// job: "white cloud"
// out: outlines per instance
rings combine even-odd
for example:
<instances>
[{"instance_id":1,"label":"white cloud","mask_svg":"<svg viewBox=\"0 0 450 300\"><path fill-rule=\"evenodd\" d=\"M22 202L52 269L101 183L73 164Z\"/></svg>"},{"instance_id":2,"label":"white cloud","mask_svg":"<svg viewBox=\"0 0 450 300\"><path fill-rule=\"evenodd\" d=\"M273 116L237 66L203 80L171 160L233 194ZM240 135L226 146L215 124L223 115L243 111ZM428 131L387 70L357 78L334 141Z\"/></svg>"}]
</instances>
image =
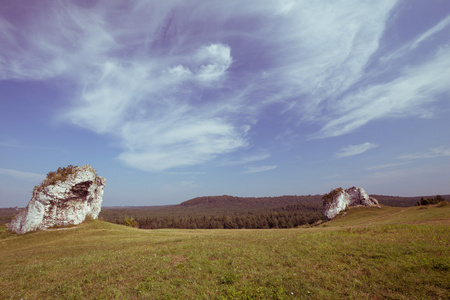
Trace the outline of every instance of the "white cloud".
<instances>
[{"instance_id":1,"label":"white cloud","mask_svg":"<svg viewBox=\"0 0 450 300\"><path fill-rule=\"evenodd\" d=\"M372 166L367 168L367 170L374 170L387 169L396 167L401 166L408 164L407 162L402 162L398 163L394 163L379 165Z\"/></svg>"},{"instance_id":2,"label":"white cloud","mask_svg":"<svg viewBox=\"0 0 450 300\"><path fill-rule=\"evenodd\" d=\"M235 163L239 164L243 164L252 162L265 160L271 157L272 156L268 153L261 153L263 154L258 154L244 157L240 160Z\"/></svg>"},{"instance_id":3,"label":"white cloud","mask_svg":"<svg viewBox=\"0 0 450 300\"><path fill-rule=\"evenodd\" d=\"M184 66L180 64L169 68L168 69L169 74L176 76L177 79L181 79L194 81L198 81L198 83L216 83L224 77L228 68L229 68L232 63L232 58L230 54L230 47L219 43L217 44L204 45L194 53L191 63L188 63L192 66Z\"/></svg>"},{"instance_id":4,"label":"white cloud","mask_svg":"<svg viewBox=\"0 0 450 300\"><path fill-rule=\"evenodd\" d=\"M347 5L338 5L332 9L325 9L321 3L286 1L282 3L269 2L230 3L208 2L193 4L183 3L161 4L148 3L132 4L118 17L114 12L121 2L107 1L86 10L72 2L62 2L47 11L43 8L29 18L31 26L22 31L22 38L28 42L27 47L0 57L0 63L5 64L3 77L36 80L58 76L68 76L82 87L70 111L60 118L100 134L107 134L117 137L123 149L119 159L132 166L151 171L198 164L213 159L222 154L232 152L247 145L246 135L249 124L256 121L258 112L272 103L294 98L306 93L319 102L336 92L343 90L358 78L370 56L377 48L377 41L384 28L383 22L393 4L389 1L359 6L357 10ZM22 25L3 22L0 26L9 34L5 37L10 45L17 41L12 32ZM230 69L236 62L246 74L252 68L264 77L249 73L244 77L234 77ZM236 22L244 25L238 29L230 25ZM286 101L287 107L295 107L291 101ZM234 46L227 41L237 40ZM307 102L300 107L310 107Z\"/></svg>"},{"instance_id":5,"label":"white cloud","mask_svg":"<svg viewBox=\"0 0 450 300\"><path fill-rule=\"evenodd\" d=\"M218 165L222 166L241 165L242 165L254 162L266 160L272 156L269 153L265 152L261 153L251 155L243 156L238 159L232 160L225 160L221 163Z\"/></svg>"},{"instance_id":6,"label":"white cloud","mask_svg":"<svg viewBox=\"0 0 450 300\"><path fill-rule=\"evenodd\" d=\"M398 70L400 75L391 82L362 85L368 78L368 65L377 52L391 12L398 1L342 1L331 4L320 1L260 1L230 2L224 1L176 2L144 1L123 5L122 1L100 1L88 9L75 2L61 1L47 7L39 4L23 13L23 19L9 19L9 11L0 12L0 43L0 79L39 80L53 78L69 78L77 90L72 95L73 106L60 119L91 131L116 138L122 153L117 158L129 165L143 170L156 171L200 164L247 147L252 141L249 132L265 113L290 115L293 120L283 131L293 133L292 127L305 120L323 124L315 137L330 137L349 133L373 120L389 117L430 116L430 111L425 105L435 100L435 95L447 92L450 64L448 49L442 48L434 58ZM448 17L409 44L406 52L425 42L448 26ZM276 110L271 109L273 103L280 103ZM246 157L232 159L245 162Z\"/></svg>"},{"instance_id":7,"label":"white cloud","mask_svg":"<svg viewBox=\"0 0 450 300\"><path fill-rule=\"evenodd\" d=\"M257 173L271 170L277 168L277 166L273 165L269 166L252 166L246 167L247 170L243 173L249 174L253 173Z\"/></svg>"},{"instance_id":8,"label":"white cloud","mask_svg":"<svg viewBox=\"0 0 450 300\"><path fill-rule=\"evenodd\" d=\"M149 123L141 124L145 127L139 128L138 124L129 123L122 133L121 136L125 144L124 147L130 149L123 152L118 158L127 164L142 170L155 171L160 171L177 167L189 166L199 164L214 158L218 155L230 152L245 146L246 142L239 132L219 119L215 120L203 121L190 120L184 121L174 121L175 124L170 123L155 130L151 128Z\"/></svg>"},{"instance_id":9,"label":"white cloud","mask_svg":"<svg viewBox=\"0 0 450 300\"><path fill-rule=\"evenodd\" d=\"M380 58L380 61L386 64L390 64L394 61L405 56L410 52L414 50L420 46L425 44L424 42L428 41L431 38L442 31L446 28L450 26L450 16L448 16L433 27L420 35L411 41L403 45L396 50L385 55Z\"/></svg>"},{"instance_id":10,"label":"white cloud","mask_svg":"<svg viewBox=\"0 0 450 300\"><path fill-rule=\"evenodd\" d=\"M353 156L364 153L365 152L369 150L378 146L378 145L371 143L367 142L362 144L356 145L351 145L340 149L339 152L335 153L335 157L340 158L348 157Z\"/></svg>"},{"instance_id":11,"label":"white cloud","mask_svg":"<svg viewBox=\"0 0 450 300\"><path fill-rule=\"evenodd\" d=\"M370 58L378 50L379 40L385 29L385 22L391 9L395 5L395 1L379 1L375 3L341 3L335 6L328 6L316 1L311 1L297 5L295 13L296 17L289 20L289 25L298 30L292 31L291 35L284 34L279 38L284 40L278 42L283 45L287 43L285 51L279 59L286 60L284 66L276 76L286 81L293 89L290 93L295 93L301 90L308 101L300 101L299 109L304 112L304 117L315 119L323 108L323 104L329 97L333 99L361 77Z\"/></svg>"},{"instance_id":12,"label":"white cloud","mask_svg":"<svg viewBox=\"0 0 450 300\"><path fill-rule=\"evenodd\" d=\"M335 106L336 112L332 113L333 119L325 124L315 137L331 137L349 133L373 120L390 117L429 117L431 112L425 105L436 100L439 95L450 92L447 78L450 78L450 49L446 48L442 48L435 57L417 66L413 67L404 68L402 74L397 79L381 84L370 85L341 99Z\"/></svg>"},{"instance_id":13,"label":"white cloud","mask_svg":"<svg viewBox=\"0 0 450 300\"><path fill-rule=\"evenodd\" d=\"M0 167L0 174L3 175L9 176L17 179L31 181L41 181L46 177L43 175L29 172L25 172L11 169L1 169Z\"/></svg>"},{"instance_id":14,"label":"white cloud","mask_svg":"<svg viewBox=\"0 0 450 300\"><path fill-rule=\"evenodd\" d=\"M66 1L54 2L47 7L43 6L39 9L21 10L20 18L0 23L0 30L7 39L3 40L4 50L0 52L0 79L10 79L39 80L51 78L56 76L77 77L80 71L87 72L94 62L102 61L102 57L113 47L117 46L113 37L104 26L99 17L100 11L95 9L83 10L72 3ZM5 9L5 14L8 14L8 9L14 9L21 6L11 5Z\"/></svg>"},{"instance_id":15,"label":"white cloud","mask_svg":"<svg viewBox=\"0 0 450 300\"><path fill-rule=\"evenodd\" d=\"M177 66L172 67L168 70L170 74L179 77L188 77L192 75L192 72L187 68L181 65L177 65Z\"/></svg>"},{"instance_id":16,"label":"white cloud","mask_svg":"<svg viewBox=\"0 0 450 300\"><path fill-rule=\"evenodd\" d=\"M436 148L432 148L425 152L410 154L406 154L399 157L400 159L405 160L425 159L429 158L442 157L450 156L450 148L447 149L443 147L438 147Z\"/></svg>"},{"instance_id":17,"label":"white cloud","mask_svg":"<svg viewBox=\"0 0 450 300\"><path fill-rule=\"evenodd\" d=\"M424 41L428 39L437 33L438 33L446 28L450 26L450 16L448 16L436 25L419 36L410 47L413 49L419 46Z\"/></svg>"},{"instance_id":18,"label":"white cloud","mask_svg":"<svg viewBox=\"0 0 450 300\"><path fill-rule=\"evenodd\" d=\"M232 62L232 59L230 53L230 47L226 45L218 44L210 44L212 45L204 46L198 50L197 55L197 59L201 64L197 71L197 78L201 81L205 82L214 81L221 79L224 75L226 71L230 66Z\"/></svg>"},{"instance_id":19,"label":"white cloud","mask_svg":"<svg viewBox=\"0 0 450 300\"><path fill-rule=\"evenodd\" d=\"M101 133L107 133L119 137L124 151L117 157L128 165L147 171L161 171L166 169L194 165L210 160L221 154L233 151L246 145L245 136L246 128L235 126L226 120L226 105L222 109L220 103L209 110L198 109L188 101L196 82L203 85L207 81L218 81L232 62L229 47L219 44L214 44L199 48L199 57L194 58L192 70L179 64L170 65L172 60L168 61L169 66L165 67L166 72L158 71L165 68L160 63L149 60L124 64L117 61L106 61L99 72L88 81L96 83L86 85L79 99L80 105L73 108L64 116L79 126ZM189 87L183 86L187 80Z\"/></svg>"}]
</instances>

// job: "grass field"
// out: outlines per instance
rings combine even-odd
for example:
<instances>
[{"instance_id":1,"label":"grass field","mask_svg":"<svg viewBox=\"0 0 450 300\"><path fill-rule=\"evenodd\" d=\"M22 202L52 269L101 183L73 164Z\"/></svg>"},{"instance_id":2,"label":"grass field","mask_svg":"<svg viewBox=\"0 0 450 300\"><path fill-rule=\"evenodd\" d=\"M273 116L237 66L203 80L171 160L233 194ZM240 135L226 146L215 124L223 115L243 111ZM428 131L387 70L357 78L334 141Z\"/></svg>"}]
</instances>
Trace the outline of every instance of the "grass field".
<instances>
[{"instance_id":1,"label":"grass field","mask_svg":"<svg viewBox=\"0 0 450 300\"><path fill-rule=\"evenodd\" d=\"M345 216L312 228L261 230L141 230L94 220L76 227L30 233L20 236L7 232L5 227L0 228L0 299L220 299L450 299L450 205L444 206L397 208L383 206L382 208L351 208Z\"/></svg>"}]
</instances>

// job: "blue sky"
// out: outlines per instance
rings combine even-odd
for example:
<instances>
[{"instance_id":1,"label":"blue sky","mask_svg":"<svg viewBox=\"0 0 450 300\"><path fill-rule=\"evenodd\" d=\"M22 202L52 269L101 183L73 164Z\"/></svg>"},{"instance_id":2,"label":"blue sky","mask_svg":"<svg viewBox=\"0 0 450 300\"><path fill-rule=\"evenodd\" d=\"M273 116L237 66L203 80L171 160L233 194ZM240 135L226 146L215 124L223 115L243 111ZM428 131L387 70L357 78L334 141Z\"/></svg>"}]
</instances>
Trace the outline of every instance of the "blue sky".
<instances>
[{"instance_id":1,"label":"blue sky","mask_svg":"<svg viewBox=\"0 0 450 300\"><path fill-rule=\"evenodd\" d=\"M264 196L322 194L336 187L362 186L369 193L401 196L449 194L450 187L450 0L376 1L34 1L2 0L0 8L0 207L23 206L28 203L34 185L39 184L47 173L61 166L91 164L107 181L103 205L154 205L175 204L194 197L206 195Z\"/></svg>"}]
</instances>

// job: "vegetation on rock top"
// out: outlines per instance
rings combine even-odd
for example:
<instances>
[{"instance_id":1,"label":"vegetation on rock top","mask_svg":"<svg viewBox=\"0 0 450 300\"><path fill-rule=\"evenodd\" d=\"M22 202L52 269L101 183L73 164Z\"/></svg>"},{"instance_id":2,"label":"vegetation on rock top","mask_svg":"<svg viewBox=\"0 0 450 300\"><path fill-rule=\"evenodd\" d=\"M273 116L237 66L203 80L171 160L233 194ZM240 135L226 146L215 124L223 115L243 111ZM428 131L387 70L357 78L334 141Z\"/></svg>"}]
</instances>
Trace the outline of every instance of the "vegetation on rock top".
<instances>
[{"instance_id":1,"label":"vegetation on rock top","mask_svg":"<svg viewBox=\"0 0 450 300\"><path fill-rule=\"evenodd\" d=\"M69 177L71 175L77 172L77 170L81 167L70 165L66 166L68 167L59 167L56 171L52 171L48 172L46 177L40 185L36 185L33 190L33 194L35 191L39 192L43 191L44 188L51 185L54 185L59 182L65 182ZM92 172L97 176L95 169L90 166L89 166Z\"/></svg>"},{"instance_id":2,"label":"vegetation on rock top","mask_svg":"<svg viewBox=\"0 0 450 300\"><path fill-rule=\"evenodd\" d=\"M52 171L48 172L46 178L39 186L35 186L32 192L36 191L41 192L45 187L56 184L58 182L62 182L66 181L69 176L69 175L74 174L77 167L78 166L69 165L66 167L59 167L57 171Z\"/></svg>"},{"instance_id":3,"label":"vegetation on rock top","mask_svg":"<svg viewBox=\"0 0 450 300\"><path fill-rule=\"evenodd\" d=\"M328 204L329 203L331 203L336 196L343 192L343 191L342 187L338 187L340 188L336 188L330 191L330 193L324 194L322 198L323 201Z\"/></svg>"}]
</instances>

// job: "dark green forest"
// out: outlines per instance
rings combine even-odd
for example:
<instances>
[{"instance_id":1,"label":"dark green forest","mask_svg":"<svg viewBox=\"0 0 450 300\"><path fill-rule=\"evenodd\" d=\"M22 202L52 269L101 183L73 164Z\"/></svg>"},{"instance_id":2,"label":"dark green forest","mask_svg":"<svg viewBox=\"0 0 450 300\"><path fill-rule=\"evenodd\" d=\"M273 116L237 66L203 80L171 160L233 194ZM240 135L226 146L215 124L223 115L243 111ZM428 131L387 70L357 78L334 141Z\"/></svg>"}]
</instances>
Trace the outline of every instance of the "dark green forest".
<instances>
[{"instance_id":1,"label":"dark green forest","mask_svg":"<svg viewBox=\"0 0 450 300\"><path fill-rule=\"evenodd\" d=\"M148 229L169 228L202 229L235 229L242 228L255 229L290 228L324 221L322 201L323 195L264 197L237 197L224 195L222 196L210 196L194 198L177 205L154 207L109 207L103 208L100 217L105 221ZM375 195L371 195L384 205L398 207L414 206L422 197L406 197ZM450 200L450 195L445 195L446 200Z\"/></svg>"},{"instance_id":2,"label":"dark green forest","mask_svg":"<svg viewBox=\"0 0 450 300\"><path fill-rule=\"evenodd\" d=\"M129 225L147 229L168 228L207 229L237 229L242 228L257 229L280 228L290 228L323 220L321 195L266 197L258 198L246 197L225 196L211 196L194 198L177 205L154 207L113 207L103 208L99 217L106 221L121 224L125 223Z\"/></svg>"},{"instance_id":3,"label":"dark green forest","mask_svg":"<svg viewBox=\"0 0 450 300\"><path fill-rule=\"evenodd\" d=\"M322 195L316 195L296 196L288 195L277 197L237 197L224 195L222 196L210 196L194 198L177 205L158 206L102 207L99 218L108 222L127 225L147 229L171 228L190 229L235 229L244 228L255 229L288 228L317 223L325 220L322 211ZM378 195L369 195L376 198L383 205L399 207L416 206L423 199L441 199L450 200L450 195L418 197L405 197ZM9 223L21 209L16 208L0 208L0 223Z\"/></svg>"},{"instance_id":4,"label":"dark green forest","mask_svg":"<svg viewBox=\"0 0 450 300\"><path fill-rule=\"evenodd\" d=\"M440 195L435 196L437 197L428 197L430 198L421 197L420 201L419 201L415 204L418 206L430 205L435 204L446 201L445 200L445 198Z\"/></svg>"},{"instance_id":5,"label":"dark green forest","mask_svg":"<svg viewBox=\"0 0 450 300\"><path fill-rule=\"evenodd\" d=\"M12 222L11 221L15 215L16 215L24 208L15 207L11 207L13 208L0 208L0 224L6 224L10 222Z\"/></svg>"}]
</instances>

